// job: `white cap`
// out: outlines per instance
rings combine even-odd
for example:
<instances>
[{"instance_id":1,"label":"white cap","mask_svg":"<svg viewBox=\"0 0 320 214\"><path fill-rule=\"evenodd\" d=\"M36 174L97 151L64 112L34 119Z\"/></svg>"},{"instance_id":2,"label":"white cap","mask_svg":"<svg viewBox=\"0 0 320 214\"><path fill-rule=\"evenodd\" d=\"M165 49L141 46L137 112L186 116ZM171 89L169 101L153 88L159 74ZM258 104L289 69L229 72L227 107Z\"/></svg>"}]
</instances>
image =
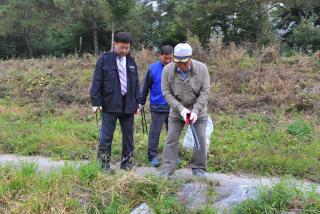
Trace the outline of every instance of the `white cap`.
<instances>
[{"instance_id":1,"label":"white cap","mask_svg":"<svg viewBox=\"0 0 320 214\"><path fill-rule=\"evenodd\" d=\"M192 49L190 45L186 43L178 43L174 48L174 62L185 62L189 60L192 56Z\"/></svg>"}]
</instances>

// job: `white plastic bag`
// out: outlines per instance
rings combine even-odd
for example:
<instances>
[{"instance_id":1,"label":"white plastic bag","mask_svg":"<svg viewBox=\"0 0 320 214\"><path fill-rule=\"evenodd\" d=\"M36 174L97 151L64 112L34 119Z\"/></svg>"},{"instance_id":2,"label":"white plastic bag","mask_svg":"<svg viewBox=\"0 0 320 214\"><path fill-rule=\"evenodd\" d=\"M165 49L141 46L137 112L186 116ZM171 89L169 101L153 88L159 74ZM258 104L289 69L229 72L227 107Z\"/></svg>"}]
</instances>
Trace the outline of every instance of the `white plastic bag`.
<instances>
[{"instance_id":1,"label":"white plastic bag","mask_svg":"<svg viewBox=\"0 0 320 214\"><path fill-rule=\"evenodd\" d=\"M192 133L190 126L188 126L183 142L183 146L185 149L189 149L192 150L194 146L194 141Z\"/></svg>"},{"instance_id":2,"label":"white plastic bag","mask_svg":"<svg viewBox=\"0 0 320 214\"><path fill-rule=\"evenodd\" d=\"M183 146L185 149L192 150L194 146L194 141L191 129L188 125L185 136L183 140ZM210 138L212 133L214 129L212 120L211 119L209 115L208 117L206 129L206 150L208 153L210 142Z\"/></svg>"}]
</instances>

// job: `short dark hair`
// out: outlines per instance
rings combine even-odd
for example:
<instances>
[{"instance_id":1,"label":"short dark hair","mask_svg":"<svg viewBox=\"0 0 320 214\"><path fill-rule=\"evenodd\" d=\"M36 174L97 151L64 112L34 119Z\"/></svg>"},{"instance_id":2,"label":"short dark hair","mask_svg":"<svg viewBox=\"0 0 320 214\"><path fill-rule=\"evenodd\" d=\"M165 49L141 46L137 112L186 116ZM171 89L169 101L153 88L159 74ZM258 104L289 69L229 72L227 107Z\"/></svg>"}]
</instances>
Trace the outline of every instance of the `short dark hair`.
<instances>
[{"instance_id":1,"label":"short dark hair","mask_svg":"<svg viewBox=\"0 0 320 214\"><path fill-rule=\"evenodd\" d=\"M173 47L169 45L164 45L166 46L162 46L160 50L160 55L166 55L174 53L173 52Z\"/></svg>"},{"instance_id":2,"label":"short dark hair","mask_svg":"<svg viewBox=\"0 0 320 214\"><path fill-rule=\"evenodd\" d=\"M119 42L128 43L132 43L132 38L130 34L126 32L120 32L114 35L114 42Z\"/></svg>"}]
</instances>

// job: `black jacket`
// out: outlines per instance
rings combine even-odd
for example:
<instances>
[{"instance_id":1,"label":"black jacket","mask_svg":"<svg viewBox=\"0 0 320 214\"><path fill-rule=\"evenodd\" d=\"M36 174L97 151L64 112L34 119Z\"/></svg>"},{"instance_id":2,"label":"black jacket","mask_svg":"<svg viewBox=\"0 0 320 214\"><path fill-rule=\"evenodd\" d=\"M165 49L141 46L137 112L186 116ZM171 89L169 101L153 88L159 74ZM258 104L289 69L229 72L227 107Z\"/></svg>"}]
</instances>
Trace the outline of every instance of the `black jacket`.
<instances>
[{"instance_id":1,"label":"black jacket","mask_svg":"<svg viewBox=\"0 0 320 214\"><path fill-rule=\"evenodd\" d=\"M93 77L92 85L90 91L92 106L103 106L103 112L122 112L122 100L119 77L117 63L116 59L118 55L114 52L107 52L100 56L100 57L97 61ZM126 56L127 78L127 91L126 95L125 112L123 112L127 114L134 113L138 109L139 91L139 81L137 67L134 58L129 55Z\"/></svg>"}]
</instances>

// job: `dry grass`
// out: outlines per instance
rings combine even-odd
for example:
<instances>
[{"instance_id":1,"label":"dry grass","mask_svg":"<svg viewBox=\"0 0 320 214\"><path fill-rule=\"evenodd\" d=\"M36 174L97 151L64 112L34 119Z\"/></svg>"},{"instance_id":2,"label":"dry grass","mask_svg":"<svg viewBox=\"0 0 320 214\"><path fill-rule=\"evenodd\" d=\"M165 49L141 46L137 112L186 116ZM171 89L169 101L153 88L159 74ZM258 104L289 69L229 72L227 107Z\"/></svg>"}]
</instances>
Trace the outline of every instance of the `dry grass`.
<instances>
[{"instance_id":1,"label":"dry grass","mask_svg":"<svg viewBox=\"0 0 320 214\"><path fill-rule=\"evenodd\" d=\"M266 48L258 57L250 56L248 52L250 45L238 46L234 44L224 46L220 37L212 40L207 48L203 48L197 38L190 36L189 41L194 50L194 58L207 63L211 77L212 91L209 100L209 108L211 112L230 111L259 111L263 109L271 112L273 108L283 107L288 110L292 109L305 110L316 113L319 100L311 91L316 91L316 87L320 77L319 67L313 58L297 52L293 57L280 57L277 45ZM90 55L83 55L82 57L52 58L0 61L0 98L14 99L21 104L32 102L55 111L55 104L60 106L67 105L90 105L89 90L91 83L92 73L94 69L96 58ZM140 83L142 84L144 75L149 65L159 57L148 49L143 49L132 53L136 60L139 69Z\"/></svg>"}]
</instances>

